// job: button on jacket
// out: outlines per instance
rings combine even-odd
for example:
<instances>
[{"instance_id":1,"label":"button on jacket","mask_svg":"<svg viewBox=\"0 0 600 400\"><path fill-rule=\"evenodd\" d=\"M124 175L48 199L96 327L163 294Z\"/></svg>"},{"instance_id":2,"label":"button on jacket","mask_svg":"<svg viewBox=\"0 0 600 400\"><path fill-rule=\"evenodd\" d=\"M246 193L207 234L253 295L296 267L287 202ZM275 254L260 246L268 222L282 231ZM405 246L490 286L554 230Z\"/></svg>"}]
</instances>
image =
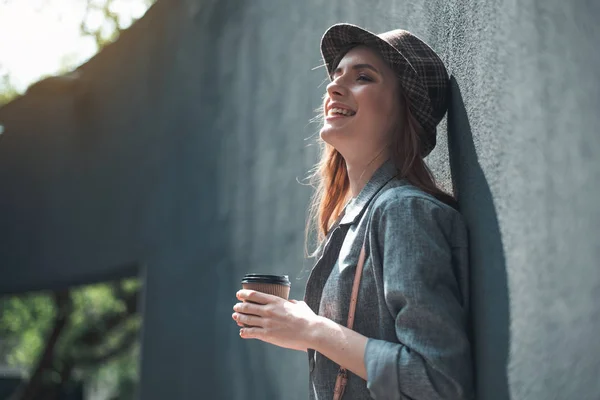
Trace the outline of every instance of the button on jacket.
<instances>
[{"instance_id":1,"label":"button on jacket","mask_svg":"<svg viewBox=\"0 0 600 400\"><path fill-rule=\"evenodd\" d=\"M359 292L353 329L368 338L364 359L368 381L350 372L343 400L362 399L460 400L473 398L471 354L467 330L469 304L467 234L462 217L456 210L410 184L405 180L396 178L397 170L389 159L376 172L357 197L347 205L322 244L307 282L304 300L314 312L345 326L355 271L363 241L367 250ZM339 366L316 351L309 349L310 399L331 400Z\"/></svg>"}]
</instances>

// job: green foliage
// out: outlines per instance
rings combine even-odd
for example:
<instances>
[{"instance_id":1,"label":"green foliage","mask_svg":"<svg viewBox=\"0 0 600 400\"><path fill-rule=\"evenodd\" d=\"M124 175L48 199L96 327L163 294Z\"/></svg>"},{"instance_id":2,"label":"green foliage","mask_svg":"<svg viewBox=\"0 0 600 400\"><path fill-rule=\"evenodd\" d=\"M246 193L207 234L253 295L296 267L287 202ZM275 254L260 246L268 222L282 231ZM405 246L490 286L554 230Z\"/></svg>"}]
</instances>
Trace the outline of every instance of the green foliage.
<instances>
[{"instance_id":1,"label":"green foliage","mask_svg":"<svg viewBox=\"0 0 600 400\"><path fill-rule=\"evenodd\" d=\"M140 287L139 280L134 278L118 282L105 283L75 288L69 291L70 307L61 309L49 292L32 293L0 299L0 336L4 341L4 347L9 350L4 355L5 361L8 365L32 371L39 366L41 356L48 343L50 332L54 329L59 314L67 312L68 321L53 349L54 356L50 366L45 373L45 379L59 384L63 378L59 372L64 365L73 365L74 376L96 385L113 387L118 399L132 398L138 377L137 369L139 352L138 336L141 323L141 318L136 309Z\"/></svg>"},{"instance_id":2,"label":"green foliage","mask_svg":"<svg viewBox=\"0 0 600 400\"><path fill-rule=\"evenodd\" d=\"M107 44L114 41L119 35L122 28L120 18L118 14L111 11L111 6L114 0L106 0L101 3L99 3L93 0L87 0L86 14L80 25L80 30L83 35L87 35L94 38L98 49L102 48ZM102 14L105 23L95 28L90 28L88 20L88 16L93 12L98 12Z\"/></svg>"},{"instance_id":3,"label":"green foliage","mask_svg":"<svg viewBox=\"0 0 600 400\"><path fill-rule=\"evenodd\" d=\"M0 301L0 337L4 338L6 347L12 350L5 356L9 365L31 367L34 363L42 349L45 339L45 333L49 330L55 315L55 310L48 294L43 293L39 294L9 297Z\"/></svg>"},{"instance_id":4,"label":"green foliage","mask_svg":"<svg viewBox=\"0 0 600 400\"><path fill-rule=\"evenodd\" d=\"M93 37L99 50L107 44L114 41L124 29L128 27L129 20L125 20L117 13L113 11L113 5L119 0L87 0L86 13L80 25L81 34ZM90 26L88 17L93 14L100 14L104 23L97 26ZM144 0L144 3L148 9L157 0Z\"/></svg>"},{"instance_id":5,"label":"green foliage","mask_svg":"<svg viewBox=\"0 0 600 400\"><path fill-rule=\"evenodd\" d=\"M0 106L1 106L11 101L15 98L20 94L12 83L9 74L4 74L0 79Z\"/></svg>"}]
</instances>

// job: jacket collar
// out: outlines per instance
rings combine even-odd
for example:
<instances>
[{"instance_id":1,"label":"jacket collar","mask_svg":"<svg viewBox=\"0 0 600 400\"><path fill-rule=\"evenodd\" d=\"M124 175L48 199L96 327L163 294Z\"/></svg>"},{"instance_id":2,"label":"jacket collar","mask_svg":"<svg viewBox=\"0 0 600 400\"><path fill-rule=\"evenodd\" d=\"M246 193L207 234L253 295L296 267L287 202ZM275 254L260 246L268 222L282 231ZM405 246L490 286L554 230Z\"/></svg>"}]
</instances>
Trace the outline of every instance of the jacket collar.
<instances>
[{"instance_id":1,"label":"jacket collar","mask_svg":"<svg viewBox=\"0 0 600 400\"><path fill-rule=\"evenodd\" d=\"M398 171L395 165L391 159L388 159L378 168L370 179L360 192L357 197L346 206L343 216L338 225L351 225L357 222L368 204L373 198L387 183L398 175Z\"/></svg>"}]
</instances>

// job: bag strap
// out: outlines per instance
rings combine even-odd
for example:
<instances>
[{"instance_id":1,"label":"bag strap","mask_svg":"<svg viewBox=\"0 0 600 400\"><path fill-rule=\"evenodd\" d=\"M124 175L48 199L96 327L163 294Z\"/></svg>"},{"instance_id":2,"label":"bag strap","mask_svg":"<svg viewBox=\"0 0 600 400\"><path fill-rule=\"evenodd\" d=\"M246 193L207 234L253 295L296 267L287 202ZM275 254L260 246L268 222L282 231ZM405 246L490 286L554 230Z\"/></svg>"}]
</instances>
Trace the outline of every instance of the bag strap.
<instances>
[{"instance_id":1,"label":"bag strap","mask_svg":"<svg viewBox=\"0 0 600 400\"><path fill-rule=\"evenodd\" d=\"M351 299L348 313L347 326L351 330L353 326L360 282L365 259L366 234L362 245L356 270L351 295ZM340 400L344 393L347 383L347 369L340 367L336 380L336 384L335 384L333 400Z\"/></svg>"},{"instance_id":2,"label":"bag strap","mask_svg":"<svg viewBox=\"0 0 600 400\"><path fill-rule=\"evenodd\" d=\"M358 297L358 293L362 272L364 266L365 256L365 244L363 243L359 257L358 263L356 268L352 291L351 295L351 299L348 313L347 326L349 329L353 329L354 318L355 316L355 311Z\"/></svg>"}]
</instances>

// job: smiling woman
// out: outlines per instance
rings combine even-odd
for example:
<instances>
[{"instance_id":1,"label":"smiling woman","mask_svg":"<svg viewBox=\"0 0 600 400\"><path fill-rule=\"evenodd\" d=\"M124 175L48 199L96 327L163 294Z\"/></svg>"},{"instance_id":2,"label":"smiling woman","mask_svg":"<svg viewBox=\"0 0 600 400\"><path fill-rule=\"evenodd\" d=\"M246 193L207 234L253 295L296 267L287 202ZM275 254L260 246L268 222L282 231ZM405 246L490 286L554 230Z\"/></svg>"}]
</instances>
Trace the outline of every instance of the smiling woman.
<instances>
[{"instance_id":1,"label":"smiling woman","mask_svg":"<svg viewBox=\"0 0 600 400\"><path fill-rule=\"evenodd\" d=\"M347 52L332 75L332 81L327 87L327 95L324 102L325 122L320 132L321 138L330 145L336 148L346 162L346 166L355 166L364 167L358 158L362 156L354 150L359 142L365 152L382 156L394 134L395 128L400 122L399 118L400 100L398 81L393 71L373 49L365 46L358 46ZM351 187L355 180L350 180ZM338 113L340 109L345 111ZM349 170L348 173L356 173Z\"/></svg>"},{"instance_id":2,"label":"smiling woman","mask_svg":"<svg viewBox=\"0 0 600 400\"><path fill-rule=\"evenodd\" d=\"M429 46L409 32L400 29L377 35L351 24L338 24L328 29L321 40L321 51L331 81L327 88L323 105L324 122L319 134L323 151L316 175L318 187L314 197L314 221L319 239L316 262L307 281L304 301L286 300L250 290L241 290L237 295L242 302L234 306L233 318L241 327L240 336L245 339L258 339L278 346L308 352L310 398L315 400L386 399L473 399L473 389L470 342L467 333L469 300L466 227L453 198L438 188L424 160L436 143L436 127L448 108L449 78L443 62Z\"/></svg>"}]
</instances>

